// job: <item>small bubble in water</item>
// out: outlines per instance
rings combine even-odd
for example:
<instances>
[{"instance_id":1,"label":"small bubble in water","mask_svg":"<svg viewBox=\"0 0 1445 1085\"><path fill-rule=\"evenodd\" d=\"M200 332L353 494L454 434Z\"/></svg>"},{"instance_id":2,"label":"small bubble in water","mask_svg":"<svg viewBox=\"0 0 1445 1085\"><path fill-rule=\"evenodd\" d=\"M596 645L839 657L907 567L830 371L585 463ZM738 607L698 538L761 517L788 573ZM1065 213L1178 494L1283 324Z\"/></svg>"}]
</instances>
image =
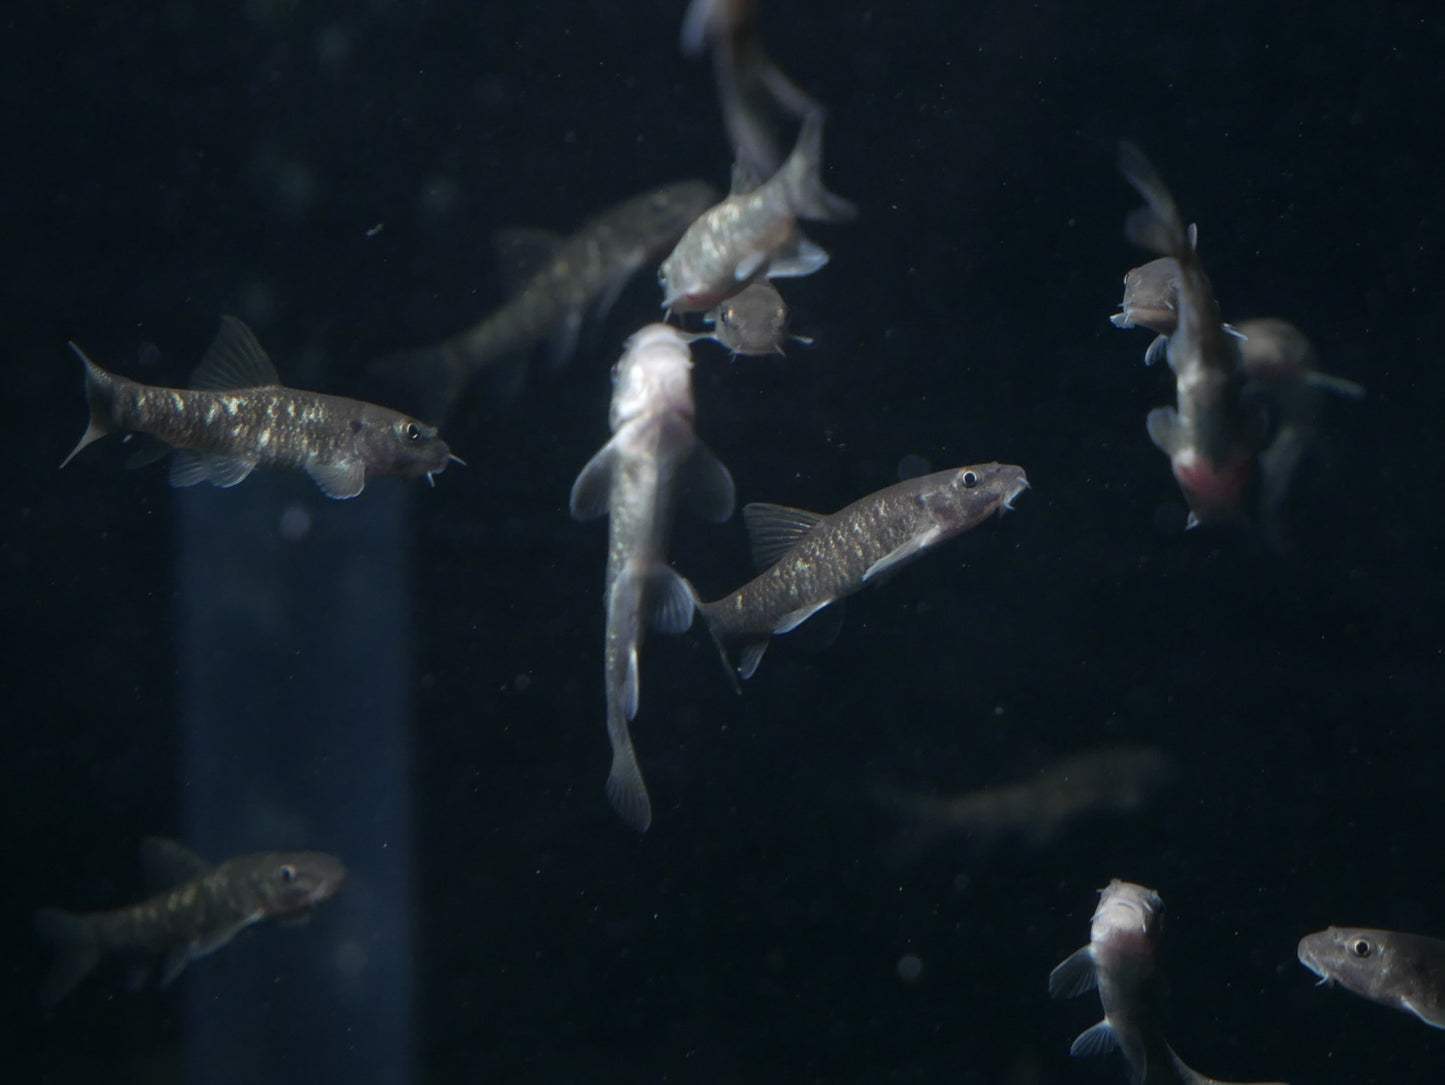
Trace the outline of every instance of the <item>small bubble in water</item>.
<instances>
[{"instance_id":1,"label":"small bubble in water","mask_svg":"<svg viewBox=\"0 0 1445 1085\"><path fill-rule=\"evenodd\" d=\"M281 536L288 541L297 542L309 535L312 525L312 518L310 513L305 507L293 504L287 507L280 515L278 526Z\"/></svg>"},{"instance_id":2,"label":"small bubble in water","mask_svg":"<svg viewBox=\"0 0 1445 1085\"><path fill-rule=\"evenodd\" d=\"M529 675L523 674L518 674L514 679L513 685L516 692L524 692L528 690L531 684L531 679Z\"/></svg>"},{"instance_id":3,"label":"small bubble in water","mask_svg":"<svg viewBox=\"0 0 1445 1085\"><path fill-rule=\"evenodd\" d=\"M923 966L920 958L914 954L905 954L899 958L897 965L897 972L900 979L907 984L915 982L920 978Z\"/></svg>"},{"instance_id":4,"label":"small bubble in water","mask_svg":"<svg viewBox=\"0 0 1445 1085\"><path fill-rule=\"evenodd\" d=\"M920 455L909 453L901 458L897 467L899 480L903 481L922 476L929 473L930 467L929 461Z\"/></svg>"}]
</instances>

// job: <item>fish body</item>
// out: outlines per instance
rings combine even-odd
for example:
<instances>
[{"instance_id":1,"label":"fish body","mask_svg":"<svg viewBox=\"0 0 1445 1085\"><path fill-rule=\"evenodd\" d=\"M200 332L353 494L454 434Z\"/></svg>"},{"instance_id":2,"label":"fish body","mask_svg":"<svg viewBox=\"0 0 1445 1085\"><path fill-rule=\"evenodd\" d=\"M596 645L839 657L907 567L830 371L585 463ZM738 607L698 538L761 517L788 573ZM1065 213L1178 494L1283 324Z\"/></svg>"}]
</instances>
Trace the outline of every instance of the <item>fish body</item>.
<instances>
[{"instance_id":1,"label":"fish body","mask_svg":"<svg viewBox=\"0 0 1445 1085\"><path fill-rule=\"evenodd\" d=\"M608 733L613 755L606 790L614 809L631 827L644 832L651 823L650 801L630 735L629 723L636 715L639 697L639 650L649 624L667 632L683 632L691 623L694 603L686 582L667 565L666 553L677 497L684 494L703 518L719 522L731 516L735 491L728 471L696 437L693 426L695 413L688 337L669 325L653 324L632 335L614 371L614 391L610 411L611 440L586 464L573 486L570 502L572 516L583 520L606 514L609 518L609 544L604 596L606 616L604 664Z\"/></svg>"},{"instance_id":2,"label":"fish body","mask_svg":"<svg viewBox=\"0 0 1445 1085\"><path fill-rule=\"evenodd\" d=\"M902 854L915 854L943 837L965 837L972 846L982 848L1002 839L1019 840L1030 846L1042 846L1075 819L1102 812L1130 813L1139 809L1158 793L1171 775L1171 763L1163 751L1152 747L1119 747L1092 751L1060 759L1028 779L952 796L893 790L880 792L882 801L902 815L906 822L897 850Z\"/></svg>"},{"instance_id":3,"label":"fish body","mask_svg":"<svg viewBox=\"0 0 1445 1085\"><path fill-rule=\"evenodd\" d=\"M855 206L825 189L820 178L823 116L815 111L804 119L796 145L784 164L765 181L756 185L748 169L735 170L732 194L706 211L691 224L661 266L658 276L664 293L663 307L673 312L708 311L758 278L811 275L827 263L827 252L801 235L798 219L828 222L850 220L856 213Z\"/></svg>"},{"instance_id":4,"label":"fish body","mask_svg":"<svg viewBox=\"0 0 1445 1085\"><path fill-rule=\"evenodd\" d=\"M479 373L520 358L544 340L550 340L548 354L555 365L572 356L587 312L606 313L634 273L668 249L694 220L717 200L717 190L703 181L683 181L660 186L598 214L565 239L540 230L504 230L497 238L498 257L515 290L509 300L477 325L437 345L393 355L372 364L372 374L414 390L413 396L425 403L424 413L436 422L445 418L468 383Z\"/></svg>"},{"instance_id":5,"label":"fish body","mask_svg":"<svg viewBox=\"0 0 1445 1085\"><path fill-rule=\"evenodd\" d=\"M115 910L82 914L44 907L34 915L38 931L57 946L58 958L40 993L43 1004L52 1005L69 993L107 952L163 956L161 987L167 986L181 973L188 961L213 953L246 927L269 918L300 914L336 894L346 881L346 869L337 857L317 852L275 852L244 855L213 866L173 841L150 837L141 843L141 854L152 881L171 887L137 904Z\"/></svg>"},{"instance_id":6,"label":"fish body","mask_svg":"<svg viewBox=\"0 0 1445 1085\"><path fill-rule=\"evenodd\" d=\"M196 369L189 389L151 386L112 374L95 364L74 343L70 344L85 368L90 417L88 429L62 464L62 468L88 445L111 432L133 432L148 435L173 456L169 482L175 487L207 482L220 487L236 486L257 467L299 470L309 475L328 497L343 499L360 494L368 477L435 475L454 458L434 428L398 411L358 400L281 386L273 364L245 324L231 316L223 317L219 334ZM158 457L140 454L136 465Z\"/></svg>"},{"instance_id":7,"label":"fish body","mask_svg":"<svg viewBox=\"0 0 1445 1085\"><path fill-rule=\"evenodd\" d=\"M731 672L725 645L732 640L744 641L738 671L745 680L753 674L771 636L789 632L823 608L898 569L941 542L958 535L1008 507L1028 487L1024 471L1016 466L991 463L943 471L901 482L867 496L828 516L775 505L751 504L744 508L756 565L766 570L732 594L697 605Z\"/></svg>"},{"instance_id":8,"label":"fish body","mask_svg":"<svg viewBox=\"0 0 1445 1085\"><path fill-rule=\"evenodd\" d=\"M1164 903L1154 890L1115 878L1100 893L1100 901L1091 919L1090 942L1055 967L1049 978L1049 993L1054 998L1072 998L1097 989L1105 1018L1076 1038L1069 1051L1074 1056L1100 1055L1118 1047L1124 1055L1132 1085L1214 1085L1214 1081L1187 1066L1166 1042L1160 1022L1164 984L1158 962L1158 946L1163 933Z\"/></svg>"},{"instance_id":9,"label":"fish body","mask_svg":"<svg viewBox=\"0 0 1445 1085\"><path fill-rule=\"evenodd\" d=\"M1339 984L1344 989L1378 1004L1408 1012L1434 1028L1445 1028L1445 941L1409 933L1377 929L1332 927L1303 937L1298 945L1298 958L1303 965L1319 976L1323 985Z\"/></svg>"},{"instance_id":10,"label":"fish body","mask_svg":"<svg viewBox=\"0 0 1445 1085\"><path fill-rule=\"evenodd\" d=\"M1170 458L1173 473L1191 508L1190 524L1226 520L1238 515L1250 485L1252 460L1259 444L1259 419L1241 398L1243 379L1238 341L1221 322L1210 284L1197 253L1197 234L1193 227L1186 230L1169 190L1142 151L1127 142L1121 146L1120 165L1123 175L1145 199L1147 205L1129 216L1125 233L1137 244L1173 259L1177 266L1176 325L1166 344L1166 357L1175 375L1177 407L1157 408L1148 415L1147 426L1152 442ZM1146 307L1141 296L1138 314L1130 305L1130 319L1157 319L1162 313L1151 305ZM1151 282L1158 285L1168 266L1151 271Z\"/></svg>"},{"instance_id":11,"label":"fish body","mask_svg":"<svg viewBox=\"0 0 1445 1085\"><path fill-rule=\"evenodd\" d=\"M783 161L772 131L772 122L782 115L799 120L822 107L793 83L764 50L757 30L755 0L691 0L684 17L681 48L692 57L711 47L717 93L725 126L736 160L760 176L770 176Z\"/></svg>"},{"instance_id":12,"label":"fish body","mask_svg":"<svg viewBox=\"0 0 1445 1085\"><path fill-rule=\"evenodd\" d=\"M790 338L807 344L812 342L811 338L789 334L789 308L773 284L765 279L753 282L738 294L723 301L705 316L704 322L713 326L713 331L693 338L711 338L728 349L734 355L760 355L783 354L782 344Z\"/></svg>"}]
</instances>

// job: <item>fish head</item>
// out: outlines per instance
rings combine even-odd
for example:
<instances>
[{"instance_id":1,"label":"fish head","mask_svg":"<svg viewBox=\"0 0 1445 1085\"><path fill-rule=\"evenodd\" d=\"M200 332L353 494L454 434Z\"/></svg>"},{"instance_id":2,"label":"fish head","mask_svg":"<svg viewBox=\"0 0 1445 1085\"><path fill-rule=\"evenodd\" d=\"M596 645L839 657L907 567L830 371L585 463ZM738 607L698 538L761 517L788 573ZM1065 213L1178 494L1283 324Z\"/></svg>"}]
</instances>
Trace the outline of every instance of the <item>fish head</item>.
<instances>
[{"instance_id":1,"label":"fish head","mask_svg":"<svg viewBox=\"0 0 1445 1085\"><path fill-rule=\"evenodd\" d=\"M1124 295L1120 304L1121 312L1112 316L1110 321L1118 328L1144 327L1166 336L1174 334L1178 324L1179 263L1174 257L1161 257L1128 271L1124 278Z\"/></svg>"},{"instance_id":2,"label":"fish head","mask_svg":"<svg viewBox=\"0 0 1445 1085\"><path fill-rule=\"evenodd\" d=\"M1293 323L1277 318L1261 318L1242 322L1234 330L1239 340L1240 368L1249 379L1269 385L1304 381L1316 367L1316 355L1308 338Z\"/></svg>"},{"instance_id":3,"label":"fish head","mask_svg":"<svg viewBox=\"0 0 1445 1085\"><path fill-rule=\"evenodd\" d=\"M670 312L704 312L715 307L726 298L727 294L709 285L704 278L693 271L685 251L680 244L659 267L658 280L663 292L662 308Z\"/></svg>"},{"instance_id":4,"label":"fish head","mask_svg":"<svg viewBox=\"0 0 1445 1085\"><path fill-rule=\"evenodd\" d=\"M1299 943L1297 954L1301 963L1319 978L1319 985L1331 985L1337 982L1348 989L1358 992L1367 992L1390 970L1389 932L1371 929L1330 927L1325 930L1306 935Z\"/></svg>"},{"instance_id":5,"label":"fish head","mask_svg":"<svg viewBox=\"0 0 1445 1085\"><path fill-rule=\"evenodd\" d=\"M384 408L377 408L359 415L353 422L356 451L367 464L367 476L391 476L414 477L441 473L453 458L447 444L438 435L437 428L412 417Z\"/></svg>"},{"instance_id":6,"label":"fish head","mask_svg":"<svg viewBox=\"0 0 1445 1085\"><path fill-rule=\"evenodd\" d=\"M945 488L949 501L964 518L980 521L992 512L1012 509L1012 502L1029 487L1022 467L994 462L963 467L954 470Z\"/></svg>"},{"instance_id":7,"label":"fish head","mask_svg":"<svg viewBox=\"0 0 1445 1085\"><path fill-rule=\"evenodd\" d=\"M1100 894L1100 900L1091 922L1090 943L1095 959L1106 965L1117 982L1129 986L1143 984L1154 971L1158 941L1163 932L1164 903L1157 893L1143 886L1114 879Z\"/></svg>"},{"instance_id":8,"label":"fish head","mask_svg":"<svg viewBox=\"0 0 1445 1085\"><path fill-rule=\"evenodd\" d=\"M690 372L692 367L689 345L691 336L670 325L658 323L646 326L628 339L623 356L613 368L614 388L610 410L610 424L613 431L638 418L666 413L677 415L690 423L696 412Z\"/></svg>"},{"instance_id":9,"label":"fish head","mask_svg":"<svg viewBox=\"0 0 1445 1085\"><path fill-rule=\"evenodd\" d=\"M781 353L781 345L787 336L789 310L776 288L765 279L751 284L739 294L722 302L712 312L717 340L735 353L750 355Z\"/></svg>"},{"instance_id":10,"label":"fish head","mask_svg":"<svg viewBox=\"0 0 1445 1085\"><path fill-rule=\"evenodd\" d=\"M346 868L337 857L321 852L275 852L255 856L247 876L248 883L258 899L262 900L267 916L287 915L309 908L335 895L344 886L347 875Z\"/></svg>"}]
</instances>

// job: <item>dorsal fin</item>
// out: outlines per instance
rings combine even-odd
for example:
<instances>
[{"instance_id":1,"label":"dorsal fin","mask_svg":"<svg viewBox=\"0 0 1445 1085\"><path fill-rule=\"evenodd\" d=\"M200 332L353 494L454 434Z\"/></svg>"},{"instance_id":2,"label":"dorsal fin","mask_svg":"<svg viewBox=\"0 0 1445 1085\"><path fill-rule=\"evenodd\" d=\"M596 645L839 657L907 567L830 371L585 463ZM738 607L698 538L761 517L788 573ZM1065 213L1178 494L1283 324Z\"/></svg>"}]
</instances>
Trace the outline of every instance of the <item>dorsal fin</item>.
<instances>
[{"instance_id":1,"label":"dorsal fin","mask_svg":"<svg viewBox=\"0 0 1445 1085\"><path fill-rule=\"evenodd\" d=\"M801 509L766 503L750 503L743 508L743 517L748 531L751 550L755 566L760 570L770 568L795 544L826 517Z\"/></svg>"},{"instance_id":2,"label":"dorsal fin","mask_svg":"<svg viewBox=\"0 0 1445 1085\"><path fill-rule=\"evenodd\" d=\"M270 387L280 385L279 376L273 364L249 328L237 318L225 314L221 319L220 330L191 376L190 387L197 390L223 391L238 388Z\"/></svg>"},{"instance_id":3,"label":"dorsal fin","mask_svg":"<svg viewBox=\"0 0 1445 1085\"><path fill-rule=\"evenodd\" d=\"M139 853L146 886L150 892L158 892L195 879L207 873L212 865L177 841L160 837L147 837L140 840Z\"/></svg>"}]
</instances>

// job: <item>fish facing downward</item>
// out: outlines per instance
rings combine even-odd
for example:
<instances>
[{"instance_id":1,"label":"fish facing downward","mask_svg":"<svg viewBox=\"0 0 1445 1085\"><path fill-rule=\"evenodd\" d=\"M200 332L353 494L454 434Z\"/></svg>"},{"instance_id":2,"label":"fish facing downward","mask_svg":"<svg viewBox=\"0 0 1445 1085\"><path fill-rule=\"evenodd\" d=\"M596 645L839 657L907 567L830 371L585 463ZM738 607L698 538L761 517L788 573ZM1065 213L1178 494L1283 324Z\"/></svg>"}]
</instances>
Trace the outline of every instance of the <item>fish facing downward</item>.
<instances>
[{"instance_id":1,"label":"fish facing downward","mask_svg":"<svg viewBox=\"0 0 1445 1085\"><path fill-rule=\"evenodd\" d=\"M150 882L167 890L135 905L110 911L80 914L45 907L34 913L37 930L57 947L57 960L41 989L41 1002L51 1006L63 998L95 967L103 953L162 955L161 987L174 981L188 962L220 949L244 928L265 919L300 914L338 893L346 879L346 869L337 857L317 852L275 852L244 855L213 866L175 841L149 837L141 842L141 858Z\"/></svg>"},{"instance_id":2,"label":"fish facing downward","mask_svg":"<svg viewBox=\"0 0 1445 1085\"><path fill-rule=\"evenodd\" d=\"M712 339L725 347L734 355L783 355L783 342L790 338L807 345L812 343L812 338L789 333L789 308L773 284L764 279L755 281L738 294L723 301L704 317L704 322L714 326L711 332L693 336L693 339Z\"/></svg>"},{"instance_id":3,"label":"fish facing downward","mask_svg":"<svg viewBox=\"0 0 1445 1085\"><path fill-rule=\"evenodd\" d=\"M1147 203L1128 217L1125 231L1132 242L1173 259L1177 266L1176 325L1164 349L1175 376L1177 408L1159 407L1148 414L1147 427L1152 442L1170 458L1173 473L1190 507L1190 524L1231 519L1240 512L1250 483L1252 460L1260 442L1260 418L1240 397L1243 380L1238 339L1221 323L1212 290L1197 253L1197 233L1192 226L1186 231L1170 191L1141 150L1126 141L1120 149L1120 170ZM1167 264L1153 269L1150 281L1167 280ZM1142 323L1146 320L1130 306L1120 316ZM1141 313L1153 307L1140 304Z\"/></svg>"},{"instance_id":4,"label":"fish facing downward","mask_svg":"<svg viewBox=\"0 0 1445 1085\"><path fill-rule=\"evenodd\" d=\"M131 457L135 467L173 451L169 483L180 488L206 482L223 488L239 484L257 467L303 470L329 498L346 499L361 493L368 478L383 476L432 476L443 471L454 458L434 428L395 410L354 399L294 389L281 385L274 366L247 326L235 317L223 316L218 334L193 374L189 389L176 389L148 385L111 374L91 361L74 342L70 344L85 367L90 419L84 435L62 463L62 468L84 448L109 433L128 431L156 438L157 448Z\"/></svg>"},{"instance_id":5,"label":"fish facing downward","mask_svg":"<svg viewBox=\"0 0 1445 1085\"><path fill-rule=\"evenodd\" d=\"M747 167L735 169L733 189L726 199L705 211L687 229L659 270L665 310L683 312L710 310L758 278L808 276L828 263L827 252L801 235L798 218L823 222L846 221L857 215L855 205L825 189L820 178L823 114L814 111L804 119L793 151L781 167L761 185Z\"/></svg>"},{"instance_id":6,"label":"fish facing downward","mask_svg":"<svg viewBox=\"0 0 1445 1085\"><path fill-rule=\"evenodd\" d=\"M609 547L604 597L606 616L604 659L607 725L613 755L606 792L616 812L631 827L644 832L651 823L651 804L628 729L639 702L639 652L648 624L666 632L683 632L692 624L693 598L685 581L665 562L676 499L681 495L702 518L719 523L732 515L735 489L729 472L695 436L689 336L670 326L653 323L632 336L614 370L610 422L612 438L585 466L571 489L571 514L580 521L609 515Z\"/></svg>"},{"instance_id":7,"label":"fish facing downward","mask_svg":"<svg viewBox=\"0 0 1445 1085\"><path fill-rule=\"evenodd\" d=\"M1303 937L1298 945L1298 958L1303 965L1320 977L1320 985L1338 984L1345 989L1370 1001L1413 1014L1433 1028L1445 1029L1445 941L1409 933L1374 929L1332 927Z\"/></svg>"},{"instance_id":8,"label":"fish facing downward","mask_svg":"<svg viewBox=\"0 0 1445 1085\"><path fill-rule=\"evenodd\" d=\"M1072 998L1097 989L1105 1018L1077 1037L1069 1050L1073 1056L1101 1055L1116 1047L1124 1053L1132 1085L1151 1085L1168 1082L1177 1085L1213 1085L1213 1080L1191 1069L1178 1057L1164 1038L1160 1021L1164 982L1158 966L1158 947L1163 932L1164 902L1154 890L1115 878L1100 893L1100 900L1091 920L1090 941L1056 967L1049 976L1048 991L1053 998Z\"/></svg>"},{"instance_id":9,"label":"fish facing downward","mask_svg":"<svg viewBox=\"0 0 1445 1085\"><path fill-rule=\"evenodd\" d=\"M753 675L771 636L792 631L823 608L898 569L941 542L964 532L1011 505L1028 486L1022 467L992 463L943 471L901 482L864 497L829 516L776 505L756 503L743 508L756 566L766 570L736 591L717 600L697 604L731 676L726 646L729 641L742 641L737 672L745 680Z\"/></svg>"}]
</instances>

